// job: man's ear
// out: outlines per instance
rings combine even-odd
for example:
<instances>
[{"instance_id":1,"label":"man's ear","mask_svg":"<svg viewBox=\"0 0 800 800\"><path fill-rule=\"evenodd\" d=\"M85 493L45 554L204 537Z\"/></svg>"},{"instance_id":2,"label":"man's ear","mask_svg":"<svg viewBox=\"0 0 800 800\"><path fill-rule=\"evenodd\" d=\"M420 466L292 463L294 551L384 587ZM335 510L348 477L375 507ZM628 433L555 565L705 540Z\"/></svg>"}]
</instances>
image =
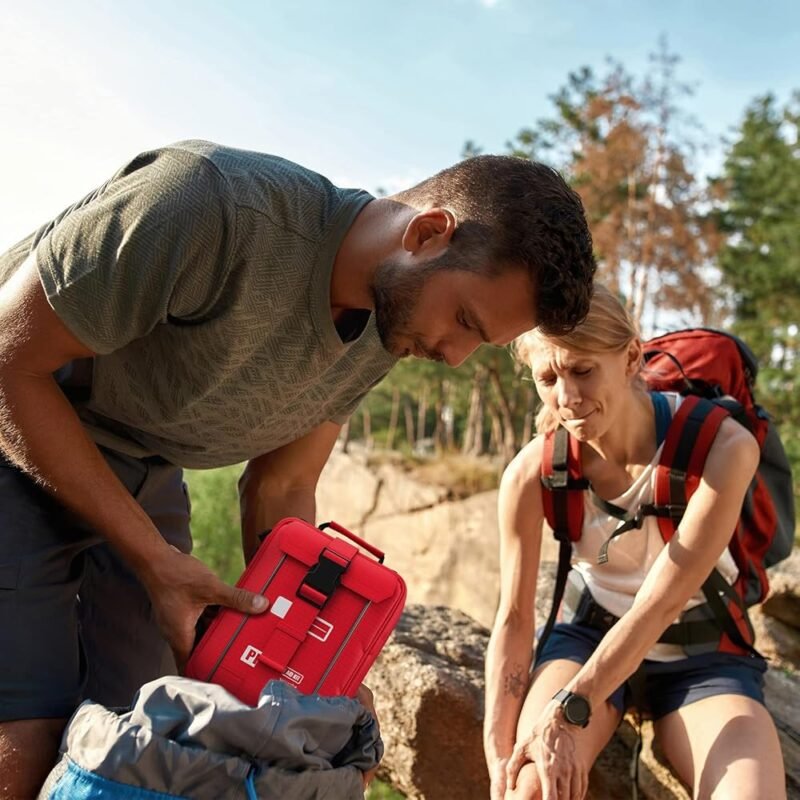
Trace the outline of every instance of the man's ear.
<instances>
[{"instance_id":1,"label":"man's ear","mask_svg":"<svg viewBox=\"0 0 800 800\"><path fill-rule=\"evenodd\" d=\"M420 254L424 252L428 258L440 255L447 247L457 226L457 219L455 214L451 209L440 207L436 207L416 213L409 222L403 234L402 241L403 249L412 254Z\"/></svg>"}]
</instances>

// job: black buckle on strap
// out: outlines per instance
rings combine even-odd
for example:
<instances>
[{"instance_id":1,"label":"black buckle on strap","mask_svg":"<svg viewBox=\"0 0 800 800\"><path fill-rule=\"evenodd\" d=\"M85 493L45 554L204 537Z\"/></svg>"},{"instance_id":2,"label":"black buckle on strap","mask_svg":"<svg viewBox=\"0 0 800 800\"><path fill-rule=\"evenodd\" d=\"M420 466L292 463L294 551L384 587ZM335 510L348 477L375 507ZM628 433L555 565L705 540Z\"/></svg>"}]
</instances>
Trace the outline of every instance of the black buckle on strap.
<instances>
[{"instance_id":1,"label":"black buckle on strap","mask_svg":"<svg viewBox=\"0 0 800 800\"><path fill-rule=\"evenodd\" d=\"M320 609L333 593L340 580L341 576L349 565L349 561L343 564L327 556L323 550L317 563L310 569L302 583L298 593ZM303 592L304 589L313 590Z\"/></svg>"},{"instance_id":2,"label":"black buckle on strap","mask_svg":"<svg viewBox=\"0 0 800 800\"><path fill-rule=\"evenodd\" d=\"M634 529L641 529L644 522L645 516L640 508L633 516L623 520L621 525L602 543L597 559L597 565L607 564L608 560L608 551L610 543L617 537L622 534Z\"/></svg>"}]
</instances>

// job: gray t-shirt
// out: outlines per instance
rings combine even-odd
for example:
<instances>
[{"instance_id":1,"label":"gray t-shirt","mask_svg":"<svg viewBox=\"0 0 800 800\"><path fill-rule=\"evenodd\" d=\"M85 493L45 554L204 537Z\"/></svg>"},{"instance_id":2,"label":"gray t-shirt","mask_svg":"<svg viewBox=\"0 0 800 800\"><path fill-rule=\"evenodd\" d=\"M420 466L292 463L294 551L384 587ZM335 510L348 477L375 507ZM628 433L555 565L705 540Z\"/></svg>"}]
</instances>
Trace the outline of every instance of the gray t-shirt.
<instances>
[{"instance_id":1,"label":"gray t-shirt","mask_svg":"<svg viewBox=\"0 0 800 800\"><path fill-rule=\"evenodd\" d=\"M381 345L372 316L355 342L343 343L330 316L330 283L334 259L347 229L371 198L365 191L338 189L322 176L277 157L192 140L139 155L108 182L0 258L0 283L32 249L49 303L76 337L98 354L92 361L90 393L75 407L96 442L136 456L157 455L189 468L215 467L248 459L292 442L326 420L344 422L368 390L381 379L396 361Z\"/></svg>"}]
</instances>

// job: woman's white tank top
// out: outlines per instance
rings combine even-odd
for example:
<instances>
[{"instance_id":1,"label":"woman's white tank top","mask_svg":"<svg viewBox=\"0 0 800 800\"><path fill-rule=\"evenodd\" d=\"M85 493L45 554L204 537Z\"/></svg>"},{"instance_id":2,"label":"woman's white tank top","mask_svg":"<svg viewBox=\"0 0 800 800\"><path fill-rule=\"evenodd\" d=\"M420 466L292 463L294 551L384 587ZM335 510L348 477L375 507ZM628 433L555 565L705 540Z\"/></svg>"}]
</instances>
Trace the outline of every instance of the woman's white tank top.
<instances>
[{"instance_id":1,"label":"woman's white tank top","mask_svg":"<svg viewBox=\"0 0 800 800\"><path fill-rule=\"evenodd\" d=\"M616 616L621 617L631 608L635 596L656 559L665 546L654 516L645 517L642 529L634 529L618 536L609 543L607 563L600 565L596 562L601 548L621 522L597 507L587 491L584 498L584 520L581 538L573 547L571 580L582 579L595 601ZM628 489L610 502L626 510L635 511L641 504L653 502L656 467L663 448L662 444L651 461ZM652 660L667 661L686 657L683 649L677 645L656 644L645 657ZM727 547L718 561L717 568L729 583L733 583L738 575L738 569ZM673 416L683 398L673 393L664 393L670 404ZM685 611L706 601L701 590L685 605Z\"/></svg>"}]
</instances>

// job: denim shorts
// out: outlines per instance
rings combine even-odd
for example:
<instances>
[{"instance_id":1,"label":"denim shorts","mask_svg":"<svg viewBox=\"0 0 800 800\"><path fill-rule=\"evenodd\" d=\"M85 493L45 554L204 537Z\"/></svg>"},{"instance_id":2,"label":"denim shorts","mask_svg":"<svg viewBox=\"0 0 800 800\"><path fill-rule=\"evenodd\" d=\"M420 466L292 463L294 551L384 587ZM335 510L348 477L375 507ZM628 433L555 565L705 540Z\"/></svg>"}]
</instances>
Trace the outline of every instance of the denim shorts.
<instances>
[{"instance_id":1,"label":"denim shorts","mask_svg":"<svg viewBox=\"0 0 800 800\"><path fill-rule=\"evenodd\" d=\"M68 717L83 699L90 698L109 706L127 706L142 683L176 671L171 651L157 628L149 598L136 577L98 533L91 530L19 470L0 458L0 721ZM191 550L188 497L180 469L157 457L138 459L100 448L108 464L147 513L166 541L186 553Z\"/></svg>"},{"instance_id":2,"label":"denim shorts","mask_svg":"<svg viewBox=\"0 0 800 800\"><path fill-rule=\"evenodd\" d=\"M764 704L763 683L767 664L763 658L714 652L689 656L679 660L664 662L647 660L643 662L643 679L640 712L656 720L682 707L707 697L724 694L743 695ZM581 624L561 623L554 626L542 652L537 654L534 668L550 660L565 659L582 665L588 660L603 637L603 632ZM621 713L634 704L630 684L626 683L615 691L608 699Z\"/></svg>"}]
</instances>

